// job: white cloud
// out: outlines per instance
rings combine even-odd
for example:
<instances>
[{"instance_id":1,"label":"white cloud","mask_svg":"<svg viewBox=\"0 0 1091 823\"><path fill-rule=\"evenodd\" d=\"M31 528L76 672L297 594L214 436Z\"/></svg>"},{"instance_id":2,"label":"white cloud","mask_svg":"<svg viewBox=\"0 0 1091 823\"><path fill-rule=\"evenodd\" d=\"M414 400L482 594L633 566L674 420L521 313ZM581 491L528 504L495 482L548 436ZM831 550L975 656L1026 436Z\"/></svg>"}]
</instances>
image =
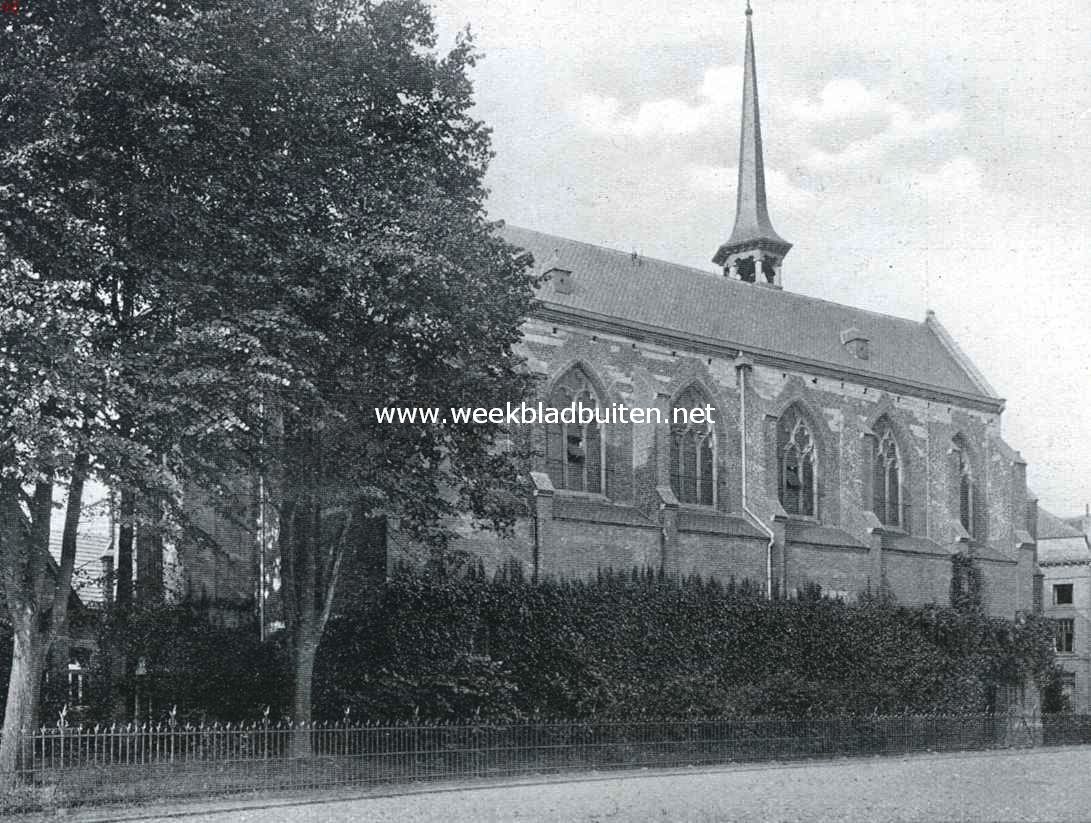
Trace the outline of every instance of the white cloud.
<instances>
[{"instance_id":1,"label":"white cloud","mask_svg":"<svg viewBox=\"0 0 1091 823\"><path fill-rule=\"evenodd\" d=\"M931 197L938 196L950 198L962 198L968 195L980 196L983 182L982 173L976 162L968 155L960 155L945 163L934 171L913 173L910 177L910 186L922 191Z\"/></svg>"},{"instance_id":2,"label":"white cloud","mask_svg":"<svg viewBox=\"0 0 1091 823\"><path fill-rule=\"evenodd\" d=\"M883 102L878 95L864 87L859 81L849 78L839 78L831 81L821 90L818 102L798 101L791 108L798 120L814 123L825 123L857 116L863 113L881 112L884 108Z\"/></svg>"},{"instance_id":3,"label":"white cloud","mask_svg":"<svg viewBox=\"0 0 1091 823\"><path fill-rule=\"evenodd\" d=\"M624 113L618 98L593 94L582 94L570 108L579 123L591 133L601 136L620 136L640 139L692 135L707 129L732 106L737 107L741 94L741 69L737 67L714 67L707 70L692 102L676 98L665 98L640 103L632 113Z\"/></svg>"},{"instance_id":4,"label":"white cloud","mask_svg":"<svg viewBox=\"0 0 1091 823\"><path fill-rule=\"evenodd\" d=\"M961 117L956 111L942 110L922 117L905 105L884 96L851 78L836 78L825 85L817 100L798 101L791 106L792 118L805 128L808 151L802 164L816 172L857 168L865 173L880 166L889 167L890 162L912 162L919 154L912 151L914 144L925 144L937 137L954 131L961 125Z\"/></svg>"}]
</instances>

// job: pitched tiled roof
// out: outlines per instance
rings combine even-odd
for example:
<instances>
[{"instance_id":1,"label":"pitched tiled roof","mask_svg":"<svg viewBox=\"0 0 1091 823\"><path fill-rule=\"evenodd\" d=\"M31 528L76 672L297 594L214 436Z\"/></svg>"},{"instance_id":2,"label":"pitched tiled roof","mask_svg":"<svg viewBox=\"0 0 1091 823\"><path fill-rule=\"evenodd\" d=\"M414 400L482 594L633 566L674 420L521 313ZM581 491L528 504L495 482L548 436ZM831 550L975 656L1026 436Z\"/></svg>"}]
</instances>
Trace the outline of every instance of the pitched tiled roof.
<instances>
[{"instance_id":1,"label":"pitched tiled roof","mask_svg":"<svg viewBox=\"0 0 1091 823\"><path fill-rule=\"evenodd\" d=\"M1039 540L1065 538L1082 537L1083 533L1078 529L1064 521L1044 508L1039 507L1037 521Z\"/></svg>"},{"instance_id":2,"label":"pitched tiled roof","mask_svg":"<svg viewBox=\"0 0 1091 823\"><path fill-rule=\"evenodd\" d=\"M1052 564L1082 562L1091 562L1091 548L1088 544L1088 539L1083 533L1043 508L1039 507L1037 520L1038 532L1038 559L1040 564Z\"/></svg>"},{"instance_id":3,"label":"pitched tiled roof","mask_svg":"<svg viewBox=\"0 0 1091 823\"><path fill-rule=\"evenodd\" d=\"M101 556L112 551L112 543L109 535L98 531L89 531L81 527L77 537L77 548L72 580L72 588L84 603L98 603L103 601L102 575ZM50 536L50 552L59 564L61 554L61 531L55 529Z\"/></svg>"},{"instance_id":4,"label":"pitched tiled roof","mask_svg":"<svg viewBox=\"0 0 1091 823\"><path fill-rule=\"evenodd\" d=\"M507 225L498 232L507 241L532 253L539 268L559 268L573 272L564 294L556 290L557 277L544 284L537 295L544 308L565 310L584 317L616 322L631 328L657 330L692 340L737 349L752 355L779 357L947 394L1000 403L994 393L959 362L961 356L932 324L875 313L798 294L734 280L688 267L634 255ZM853 328L870 341L868 360L859 359L842 341L842 333Z\"/></svg>"}]
</instances>

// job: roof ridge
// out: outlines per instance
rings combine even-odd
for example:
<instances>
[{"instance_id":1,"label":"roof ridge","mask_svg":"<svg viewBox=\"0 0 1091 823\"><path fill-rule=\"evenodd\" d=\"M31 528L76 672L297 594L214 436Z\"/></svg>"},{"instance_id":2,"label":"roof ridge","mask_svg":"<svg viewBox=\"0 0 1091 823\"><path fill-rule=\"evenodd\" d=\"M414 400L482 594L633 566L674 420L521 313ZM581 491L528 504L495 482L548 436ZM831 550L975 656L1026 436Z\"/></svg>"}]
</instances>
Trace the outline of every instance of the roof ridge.
<instances>
[{"instance_id":1,"label":"roof ridge","mask_svg":"<svg viewBox=\"0 0 1091 823\"><path fill-rule=\"evenodd\" d=\"M1047 520L1052 520L1051 525L1061 533L1043 539L1062 539L1081 538L1086 536L1082 531L1047 509L1040 506L1038 508L1038 516Z\"/></svg>"},{"instance_id":2,"label":"roof ridge","mask_svg":"<svg viewBox=\"0 0 1091 823\"><path fill-rule=\"evenodd\" d=\"M789 297L840 308L889 320L894 320L917 327L923 327L927 325L926 321L920 321L898 315L860 307L794 291L777 289L772 291ZM684 271L702 275L715 281L730 284L728 288L755 288L755 284L748 284L722 276L715 272L660 258L640 255L641 259ZM544 232L505 222L504 228L509 228L590 248L602 252L630 257L633 252L626 252L616 248Z\"/></svg>"},{"instance_id":3,"label":"roof ridge","mask_svg":"<svg viewBox=\"0 0 1091 823\"><path fill-rule=\"evenodd\" d=\"M627 257L631 257L634 252L625 252L620 249L575 239L527 228L509 223L505 223L505 228L510 228L520 231L536 234L543 237L556 239L569 243L588 247L593 249ZM712 277L717 277L715 272L659 258L642 255L638 253L640 259Z\"/></svg>"}]
</instances>

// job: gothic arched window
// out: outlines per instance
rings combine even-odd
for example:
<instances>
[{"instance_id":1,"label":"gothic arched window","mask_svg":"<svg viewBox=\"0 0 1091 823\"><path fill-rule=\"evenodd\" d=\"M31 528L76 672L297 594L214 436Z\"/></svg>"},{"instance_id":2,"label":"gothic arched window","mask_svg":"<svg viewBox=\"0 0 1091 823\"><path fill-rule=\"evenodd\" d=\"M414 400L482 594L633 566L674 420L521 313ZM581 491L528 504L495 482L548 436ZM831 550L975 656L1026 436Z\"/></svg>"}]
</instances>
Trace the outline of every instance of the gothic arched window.
<instances>
[{"instance_id":1,"label":"gothic arched window","mask_svg":"<svg viewBox=\"0 0 1091 823\"><path fill-rule=\"evenodd\" d=\"M699 409L703 411L711 404L700 391L692 386L683 392L671 406L671 433L670 450L671 488L679 502L711 506L715 504L715 440L711 420L691 424L691 411Z\"/></svg>"},{"instance_id":2,"label":"gothic arched window","mask_svg":"<svg viewBox=\"0 0 1091 823\"><path fill-rule=\"evenodd\" d=\"M958 501L959 521L968 534L972 537L976 536L974 527L976 514L975 510L977 505L972 465L965 445L960 437L956 437L952 451L958 486Z\"/></svg>"},{"instance_id":3,"label":"gothic arched window","mask_svg":"<svg viewBox=\"0 0 1091 823\"><path fill-rule=\"evenodd\" d=\"M547 473L555 488L596 493L604 493L604 444L601 427L592 419L589 423L546 423L545 461ZM599 408L601 404L590 380L581 367L575 365L558 380L548 398L546 406L559 410L569 408L574 402L584 408Z\"/></svg>"},{"instance_id":4,"label":"gothic arched window","mask_svg":"<svg viewBox=\"0 0 1091 823\"><path fill-rule=\"evenodd\" d=\"M888 421L882 419L876 427L877 438L873 458L873 511L883 525L898 527L903 526L902 471L900 456L891 426Z\"/></svg>"},{"instance_id":5,"label":"gothic arched window","mask_svg":"<svg viewBox=\"0 0 1091 823\"><path fill-rule=\"evenodd\" d=\"M792 408L781 418L778 429L779 499L786 513L813 517L817 515L816 458L814 440L804 418L798 409Z\"/></svg>"}]
</instances>

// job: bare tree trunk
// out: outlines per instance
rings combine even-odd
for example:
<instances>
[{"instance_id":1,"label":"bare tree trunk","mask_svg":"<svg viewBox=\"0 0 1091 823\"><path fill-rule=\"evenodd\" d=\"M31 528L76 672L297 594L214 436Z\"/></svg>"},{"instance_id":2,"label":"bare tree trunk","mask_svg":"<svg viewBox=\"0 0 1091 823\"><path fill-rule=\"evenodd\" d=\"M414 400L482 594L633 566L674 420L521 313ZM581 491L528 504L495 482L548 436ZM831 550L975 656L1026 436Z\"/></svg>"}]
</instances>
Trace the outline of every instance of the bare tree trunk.
<instances>
[{"instance_id":1,"label":"bare tree trunk","mask_svg":"<svg viewBox=\"0 0 1091 823\"><path fill-rule=\"evenodd\" d=\"M293 720L297 725L292 737L293 757L308 757L313 754L310 724L312 716L313 676L316 657L334 602L347 535L352 521L352 511L323 507L324 497L329 491L324 486L321 436L309 420L304 425L295 420L295 426L287 424L277 484L279 524L278 546L281 563L281 598L293 672Z\"/></svg>"},{"instance_id":2,"label":"bare tree trunk","mask_svg":"<svg viewBox=\"0 0 1091 823\"><path fill-rule=\"evenodd\" d=\"M49 470L36 485L28 517L20 503L21 491L16 481L10 481L0 486L0 563L13 631L13 654L0 748L0 782L9 785L15 781L18 769L29 765L20 763L23 733L37 727L41 694L42 676L54 639L67 629L67 609L75 560L77 530L89 460L87 454L78 454L74 461L66 508L60 558L55 575L50 574L49 531L53 497L53 473ZM48 604L49 612L44 611L43 604Z\"/></svg>"},{"instance_id":3,"label":"bare tree trunk","mask_svg":"<svg viewBox=\"0 0 1091 823\"><path fill-rule=\"evenodd\" d=\"M37 613L30 607L12 615L14 637L12 665L9 680L0 751L0 787L11 787L15 782L19 768L28 768L30 764L23 762L24 735L37 727L37 710L40 693L41 677L46 654L46 647L42 633L37 630Z\"/></svg>"},{"instance_id":4,"label":"bare tree trunk","mask_svg":"<svg viewBox=\"0 0 1091 823\"><path fill-rule=\"evenodd\" d=\"M295 724L292 735L291 746L291 756L297 758L310 758L313 754L311 723L312 717L313 676L318 643L309 635L313 634L308 631L305 636L293 643L293 661L292 718Z\"/></svg>"},{"instance_id":5,"label":"bare tree trunk","mask_svg":"<svg viewBox=\"0 0 1091 823\"><path fill-rule=\"evenodd\" d=\"M40 604L53 596L47 590L49 519L52 507L52 474L47 471L36 484L32 500L27 501L28 515L23 508L23 493L18 480L7 478L0 482L0 569L2 573L7 607L13 630L13 654L0 750L0 783L10 786L17 780L23 733L36 725L42 672L49 646L49 636L43 625Z\"/></svg>"}]
</instances>

